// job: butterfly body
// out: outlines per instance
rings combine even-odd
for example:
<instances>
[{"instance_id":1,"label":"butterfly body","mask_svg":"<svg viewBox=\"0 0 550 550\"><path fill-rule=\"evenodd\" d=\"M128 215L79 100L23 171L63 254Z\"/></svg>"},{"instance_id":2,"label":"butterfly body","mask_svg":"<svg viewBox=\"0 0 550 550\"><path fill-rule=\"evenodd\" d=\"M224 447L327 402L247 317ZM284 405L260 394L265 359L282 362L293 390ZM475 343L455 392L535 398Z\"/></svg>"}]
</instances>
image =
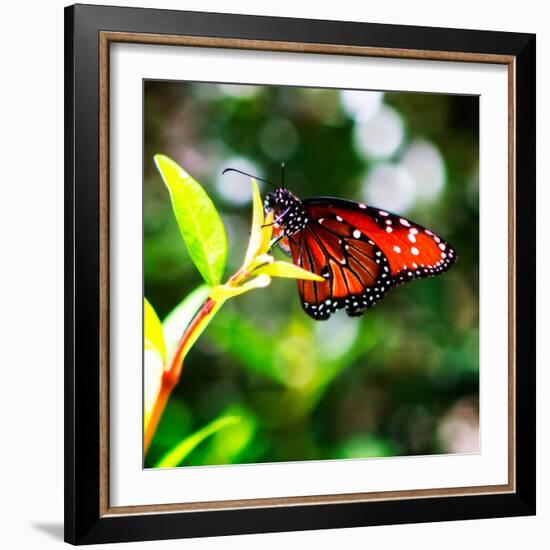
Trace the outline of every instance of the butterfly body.
<instances>
[{"instance_id":1,"label":"butterfly body","mask_svg":"<svg viewBox=\"0 0 550 550\"><path fill-rule=\"evenodd\" d=\"M286 188L277 188L274 192L267 195L264 205L266 211L270 209L274 210L275 225L281 228L285 236L289 237L306 227L309 221L303 202Z\"/></svg>"},{"instance_id":2,"label":"butterfly body","mask_svg":"<svg viewBox=\"0 0 550 550\"><path fill-rule=\"evenodd\" d=\"M360 316L383 298L391 288L405 282L420 278L435 276L447 270L457 259L456 251L443 239L429 230L401 216L360 203L329 197L323 197L301 200L285 188L279 188L267 195L264 205L266 211L274 210L274 235L280 239L279 244L283 250L291 255L295 264L324 278L323 282L298 280L298 287L303 308L308 315L318 320L328 319L337 309L345 308L348 316Z\"/></svg>"}]
</instances>

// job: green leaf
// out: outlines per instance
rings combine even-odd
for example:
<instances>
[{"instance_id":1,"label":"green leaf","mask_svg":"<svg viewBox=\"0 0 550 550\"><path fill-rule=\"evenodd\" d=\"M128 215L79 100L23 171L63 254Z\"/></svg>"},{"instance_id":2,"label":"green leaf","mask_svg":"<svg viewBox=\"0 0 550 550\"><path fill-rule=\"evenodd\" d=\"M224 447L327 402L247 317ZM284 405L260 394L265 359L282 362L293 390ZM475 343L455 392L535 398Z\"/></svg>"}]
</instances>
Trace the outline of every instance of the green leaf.
<instances>
[{"instance_id":1,"label":"green leaf","mask_svg":"<svg viewBox=\"0 0 550 550\"><path fill-rule=\"evenodd\" d=\"M274 277L279 277L320 281L325 281L322 277L301 268L289 262L277 261L260 267L254 270L254 274L265 274Z\"/></svg>"},{"instance_id":2,"label":"green leaf","mask_svg":"<svg viewBox=\"0 0 550 550\"><path fill-rule=\"evenodd\" d=\"M211 422L199 430L184 439L176 446L162 457L159 462L154 466L157 468L171 468L179 466L188 455L205 439L226 427L240 422L239 416L226 416L218 419Z\"/></svg>"},{"instance_id":3,"label":"green leaf","mask_svg":"<svg viewBox=\"0 0 550 550\"><path fill-rule=\"evenodd\" d=\"M201 285L186 296L164 319L162 325L166 343L167 355L169 356L174 352L183 333L193 318L196 313L209 296L210 288L206 285Z\"/></svg>"},{"instance_id":4,"label":"green leaf","mask_svg":"<svg viewBox=\"0 0 550 550\"><path fill-rule=\"evenodd\" d=\"M255 436L258 430L258 422L252 411L239 404L233 404L223 411L223 415L239 417L239 422L229 426L213 435L203 447L203 455L198 457L201 460L194 463L198 464L235 464L247 459L246 455ZM195 455L188 460L195 461Z\"/></svg>"},{"instance_id":5,"label":"green leaf","mask_svg":"<svg viewBox=\"0 0 550 550\"><path fill-rule=\"evenodd\" d=\"M369 458L391 456L395 456L400 451L392 441L371 435L356 435L344 442L338 453L337 458L353 459L358 458Z\"/></svg>"},{"instance_id":6,"label":"green leaf","mask_svg":"<svg viewBox=\"0 0 550 550\"><path fill-rule=\"evenodd\" d=\"M158 352L164 361L166 358L166 348L162 325L154 309L148 301L144 297L144 348Z\"/></svg>"},{"instance_id":7,"label":"green leaf","mask_svg":"<svg viewBox=\"0 0 550 550\"><path fill-rule=\"evenodd\" d=\"M175 216L184 242L194 263L208 285L213 286L218 285L222 278L225 267L227 254L227 238L223 223L213 203L201 185L182 169L179 165L169 158L163 155L155 155L154 159L157 167L169 191Z\"/></svg>"}]
</instances>

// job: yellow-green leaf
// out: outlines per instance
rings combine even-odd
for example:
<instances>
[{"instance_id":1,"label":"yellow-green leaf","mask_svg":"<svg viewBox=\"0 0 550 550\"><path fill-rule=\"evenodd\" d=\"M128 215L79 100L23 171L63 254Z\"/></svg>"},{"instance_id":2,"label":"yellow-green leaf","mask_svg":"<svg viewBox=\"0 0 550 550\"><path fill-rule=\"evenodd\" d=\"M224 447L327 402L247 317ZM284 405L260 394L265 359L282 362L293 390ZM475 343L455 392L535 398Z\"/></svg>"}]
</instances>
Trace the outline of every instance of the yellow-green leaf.
<instances>
[{"instance_id":1,"label":"yellow-green leaf","mask_svg":"<svg viewBox=\"0 0 550 550\"><path fill-rule=\"evenodd\" d=\"M223 223L213 203L201 185L171 159L163 155L156 155L154 159L157 167L169 191L175 216L184 242L194 263L208 285L214 286L220 283L225 268L227 253L227 238Z\"/></svg>"},{"instance_id":2,"label":"yellow-green leaf","mask_svg":"<svg viewBox=\"0 0 550 550\"><path fill-rule=\"evenodd\" d=\"M206 300L211 289L206 285L201 285L186 296L164 319L162 323L166 343L167 355L169 356L174 352L183 333L199 309Z\"/></svg>"},{"instance_id":3,"label":"yellow-green leaf","mask_svg":"<svg viewBox=\"0 0 550 550\"><path fill-rule=\"evenodd\" d=\"M156 349L152 350L146 347L144 354L144 365L143 372L144 378L143 383L144 397L143 401L144 427L148 427L153 409L158 397L162 383L162 378L164 370L164 361L160 354Z\"/></svg>"},{"instance_id":4,"label":"yellow-green leaf","mask_svg":"<svg viewBox=\"0 0 550 550\"><path fill-rule=\"evenodd\" d=\"M164 361L166 358L166 348L162 325L154 309L148 301L148 300L144 298L144 348L158 352Z\"/></svg>"},{"instance_id":5,"label":"yellow-green leaf","mask_svg":"<svg viewBox=\"0 0 550 550\"><path fill-rule=\"evenodd\" d=\"M244 265L248 265L257 255L267 251L266 242L266 236L268 245L272 232L272 226L270 225L272 221L272 212L270 220L264 220L263 203L256 180L251 178L253 202L253 215L249 242L245 258ZM267 227L262 227L267 224Z\"/></svg>"},{"instance_id":6,"label":"yellow-green leaf","mask_svg":"<svg viewBox=\"0 0 550 550\"><path fill-rule=\"evenodd\" d=\"M222 302L230 298L244 293L254 289L267 287L271 283L271 278L266 274L261 274L239 286L233 287L226 285L220 285L211 290L210 298L216 302Z\"/></svg>"},{"instance_id":7,"label":"yellow-green leaf","mask_svg":"<svg viewBox=\"0 0 550 550\"><path fill-rule=\"evenodd\" d=\"M262 266L254 270L254 274L260 275L263 274L273 277L279 277L310 280L317 281L325 281L322 277L301 268L292 263L280 261L276 261Z\"/></svg>"},{"instance_id":8,"label":"yellow-green leaf","mask_svg":"<svg viewBox=\"0 0 550 550\"><path fill-rule=\"evenodd\" d=\"M226 416L213 421L184 439L170 451L163 456L155 466L157 468L171 468L179 466L188 455L204 440L208 437L228 426L238 423L241 419L237 416Z\"/></svg>"},{"instance_id":9,"label":"yellow-green leaf","mask_svg":"<svg viewBox=\"0 0 550 550\"><path fill-rule=\"evenodd\" d=\"M273 224L274 216L273 211L269 211L267 215L264 220L264 224L261 231L261 238L259 254L261 255L267 253L270 248L270 242L272 238L273 232Z\"/></svg>"}]
</instances>

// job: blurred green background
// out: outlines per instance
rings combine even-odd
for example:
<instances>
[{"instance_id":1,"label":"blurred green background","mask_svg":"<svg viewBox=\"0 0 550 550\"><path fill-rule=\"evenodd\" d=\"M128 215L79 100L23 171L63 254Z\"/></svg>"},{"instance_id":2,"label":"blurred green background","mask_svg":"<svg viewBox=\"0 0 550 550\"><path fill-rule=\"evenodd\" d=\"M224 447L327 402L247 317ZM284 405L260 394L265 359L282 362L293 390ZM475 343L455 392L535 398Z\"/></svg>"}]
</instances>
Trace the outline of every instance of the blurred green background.
<instances>
[{"instance_id":1,"label":"blurred green background","mask_svg":"<svg viewBox=\"0 0 550 550\"><path fill-rule=\"evenodd\" d=\"M342 310L323 323L312 320L301 310L295 281L276 279L269 287L232 299L223 307L186 358L183 375L168 404L144 464L149 467L184 438L220 416L236 414L242 419L205 440L186 458L185 465L245 463L470 452L478 452L478 98L469 96L193 83L145 81L144 92L144 292L162 319L203 281L185 251L172 211L168 193L152 163L155 152L169 155L205 187L222 216L229 238L228 278L241 264L247 243L251 213L249 181L239 174L220 175L224 167L238 168L279 183L281 160L286 162L286 184L298 197L329 195L358 200L402 214L442 235L458 250L458 263L441 277L413 282L393 290L381 303L360 318L348 318ZM278 250L274 255L289 259Z\"/></svg>"}]
</instances>

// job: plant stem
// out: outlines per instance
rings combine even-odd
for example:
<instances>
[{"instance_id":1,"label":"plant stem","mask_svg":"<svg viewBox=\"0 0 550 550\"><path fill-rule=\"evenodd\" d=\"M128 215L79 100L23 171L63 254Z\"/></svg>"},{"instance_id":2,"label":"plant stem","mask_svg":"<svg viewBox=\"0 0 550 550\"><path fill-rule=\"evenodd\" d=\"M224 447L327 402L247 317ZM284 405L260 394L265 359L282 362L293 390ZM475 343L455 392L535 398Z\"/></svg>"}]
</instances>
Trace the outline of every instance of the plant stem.
<instances>
[{"instance_id":1,"label":"plant stem","mask_svg":"<svg viewBox=\"0 0 550 550\"><path fill-rule=\"evenodd\" d=\"M195 315L192 320L183 333L172 359L166 366L163 372L160 389L144 429L144 453L146 454L157 428L171 393L178 383L181 376L183 365L183 361L189 350L214 316L224 302L222 301L214 301L209 297Z\"/></svg>"}]
</instances>

